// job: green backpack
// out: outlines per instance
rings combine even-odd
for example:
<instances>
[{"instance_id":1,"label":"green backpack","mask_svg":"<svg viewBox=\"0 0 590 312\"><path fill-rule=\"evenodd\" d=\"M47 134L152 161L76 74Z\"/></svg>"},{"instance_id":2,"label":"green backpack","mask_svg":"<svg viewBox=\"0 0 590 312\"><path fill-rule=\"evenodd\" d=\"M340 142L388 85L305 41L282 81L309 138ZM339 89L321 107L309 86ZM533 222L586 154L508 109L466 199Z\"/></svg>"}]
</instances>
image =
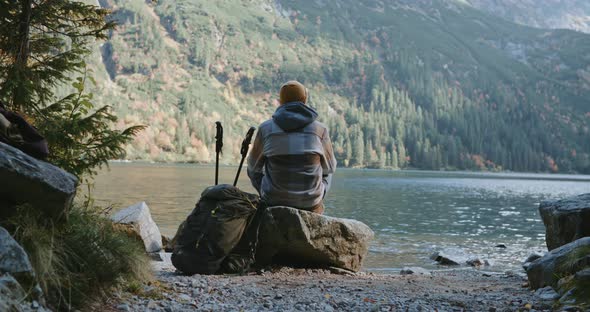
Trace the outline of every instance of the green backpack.
<instances>
[{"instance_id":1,"label":"green backpack","mask_svg":"<svg viewBox=\"0 0 590 312\"><path fill-rule=\"evenodd\" d=\"M172 263L177 269L185 274L199 274L238 273L247 269L254 262L252 246L256 243L251 241L251 235L244 235L251 224L259 203L259 196L244 192L231 185L224 184L210 187L204 191L194 209L179 228L173 241L175 244L172 256Z\"/></svg>"}]
</instances>

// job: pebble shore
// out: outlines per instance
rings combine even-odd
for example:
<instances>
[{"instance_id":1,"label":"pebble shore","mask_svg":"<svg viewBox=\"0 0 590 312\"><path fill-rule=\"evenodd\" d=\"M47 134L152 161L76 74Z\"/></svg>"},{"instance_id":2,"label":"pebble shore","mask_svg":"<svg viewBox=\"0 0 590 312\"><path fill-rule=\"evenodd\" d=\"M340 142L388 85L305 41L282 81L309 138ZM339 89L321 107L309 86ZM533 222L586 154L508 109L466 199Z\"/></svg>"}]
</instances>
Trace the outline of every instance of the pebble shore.
<instances>
[{"instance_id":1,"label":"pebble shore","mask_svg":"<svg viewBox=\"0 0 590 312\"><path fill-rule=\"evenodd\" d=\"M125 292L116 294L107 304L108 311L316 311L522 311L551 311L551 302L543 301L527 288L526 278L512 272L493 274L471 269L446 270L417 275L380 274L363 272L352 274L335 274L328 270L310 269L276 268L240 276L221 275L217 276L196 275L192 276L179 275L171 265L160 262L155 264L155 275L158 281L149 285L143 285L139 293L134 294Z\"/></svg>"}]
</instances>

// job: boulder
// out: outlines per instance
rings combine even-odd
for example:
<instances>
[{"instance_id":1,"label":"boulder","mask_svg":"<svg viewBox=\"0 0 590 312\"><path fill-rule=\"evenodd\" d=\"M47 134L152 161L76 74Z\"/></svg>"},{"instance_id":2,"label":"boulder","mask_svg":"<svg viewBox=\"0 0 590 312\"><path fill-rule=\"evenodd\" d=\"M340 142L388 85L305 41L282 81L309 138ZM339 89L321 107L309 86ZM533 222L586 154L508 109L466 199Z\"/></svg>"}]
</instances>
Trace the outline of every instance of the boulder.
<instances>
[{"instance_id":1,"label":"boulder","mask_svg":"<svg viewBox=\"0 0 590 312\"><path fill-rule=\"evenodd\" d=\"M356 272L360 270L363 261L368 251L369 243L374 236L373 231L365 224L355 220L335 218L288 207L268 207L262 219L259 235L256 259L258 265L278 264L309 268L318 267L328 267L332 266Z\"/></svg>"},{"instance_id":2,"label":"boulder","mask_svg":"<svg viewBox=\"0 0 590 312\"><path fill-rule=\"evenodd\" d=\"M124 225L124 227L129 235L136 237L142 241L145 247L147 253L159 252L162 248L162 237L158 227L151 217L150 209L145 202L141 202L126 208L118 212L111 217L111 220L115 223Z\"/></svg>"},{"instance_id":3,"label":"boulder","mask_svg":"<svg viewBox=\"0 0 590 312\"><path fill-rule=\"evenodd\" d=\"M59 168L48 163L36 159L11 146L0 142L0 197L2 200L0 211L6 212L7 208L2 208L24 203L28 203L42 211L52 218L57 219L67 216L67 212L76 193L76 189L78 181L75 176Z\"/></svg>"},{"instance_id":4,"label":"boulder","mask_svg":"<svg viewBox=\"0 0 590 312\"><path fill-rule=\"evenodd\" d=\"M572 275L590 265L590 237L585 237L552 250L544 256L534 261L527 266L526 271L529 280L530 286L534 289L550 286L557 289L559 277Z\"/></svg>"},{"instance_id":5,"label":"boulder","mask_svg":"<svg viewBox=\"0 0 590 312\"><path fill-rule=\"evenodd\" d=\"M7 273L16 278L22 286L29 288L34 285L35 274L26 252L12 237L6 229L0 227L0 274Z\"/></svg>"},{"instance_id":6,"label":"boulder","mask_svg":"<svg viewBox=\"0 0 590 312\"><path fill-rule=\"evenodd\" d=\"M548 249L552 250L566 244L576 240L580 238L590 236L590 193L581 195L565 199L553 201L545 201L541 202L539 209L541 216L546 228L546 241Z\"/></svg>"}]
</instances>

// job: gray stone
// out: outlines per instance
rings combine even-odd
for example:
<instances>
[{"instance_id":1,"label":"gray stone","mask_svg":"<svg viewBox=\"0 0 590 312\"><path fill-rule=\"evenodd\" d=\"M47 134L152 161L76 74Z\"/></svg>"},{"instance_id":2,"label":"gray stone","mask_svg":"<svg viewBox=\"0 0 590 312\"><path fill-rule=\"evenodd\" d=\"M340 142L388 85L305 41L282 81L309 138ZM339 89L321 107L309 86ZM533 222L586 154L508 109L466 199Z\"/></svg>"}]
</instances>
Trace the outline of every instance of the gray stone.
<instances>
[{"instance_id":1,"label":"gray stone","mask_svg":"<svg viewBox=\"0 0 590 312\"><path fill-rule=\"evenodd\" d=\"M590 208L590 193L555 201L545 201L541 202L539 209L541 216L546 228L546 240L548 249L552 250L566 244L576 240L580 238L590 236Z\"/></svg>"},{"instance_id":2,"label":"gray stone","mask_svg":"<svg viewBox=\"0 0 590 312\"><path fill-rule=\"evenodd\" d=\"M429 258L435 261L442 265L448 265L455 266L459 265L466 264L470 257L461 250L452 248L449 248L444 250L436 252Z\"/></svg>"},{"instance_id":3,"label":"gray stone","mask_svg":"<svg viewBox=\"0 0 590 312\"><path fill-rule=\"evenodd\" d=\"M20 309L18 308L25 298L26 296L25 292L15 278L9 274L5 273L6 274L0 275L0 311L20 311Z\"/></svg>"},{"instance_id":4,"label":"gray stone","mask_svg":"<svg viewBox=\"0 0 590 312\"><path fill-rule=\"evenodd\" d=\"M560 298L560 296L552 287L548 286L547 287L541 288L535 291L535 296L537 296L540 300L547 301L554 301Z\"/></svg>"},{"instance_id":5,"label":"gray stone","mask_svg":"<svg viewBox=\"0 0 590 312\"><path fill-rule=\"evenodd\" d=\"M188 302L192 300L192 299L189 295L185 294L180 294L178 297L181 301Z\"/></svg>"},{"instance_id":6,"label":"gray stone","mask_svg":"<svg viewBox=\"0 0 590 312\"><path fill-rule=\"evenodd\" d=\"M490 266L490 264L487 260L483 260L479 258L471 258L466 261L467 266L468 265L474 267L486 266Z\"/></svg>"},{"instance_id":7,"label":"gray stone","mask_svg":"<svg viewBox=\"0 0 590 312\"><path fill-rule=\"evenodd\" d=\"M564 276L571 275L590 265L590 237L584 237L568 244L562 246L549 252L544 256L530 263L526 270L530 285L533 289L537 289L547 286L557 287L558 280L558 276Z\"/></svg>"},{"instance_id":8,"label":"gray stone","mask_svg":"<svg viewBox=\"0 0 590 312\"><path fill-rule=\"evenodd\" d=\"M261 225L256 259L259 265L280 264L305 267L328 267L332 266L356 272L360 270L363 261L367 253L369 244L374 236L373 231L365 224L355 220L334 218L310 212L287 207L269 207L265 213Z\"/></svg>"},{"instance_id":9,"label":"gray stone","mask_svg":"<svg viewBox=\"0 0 590 312\"><path fill-rule=\"evenodd\" d=\"M4 143L0 143L0 196L2 202L0 211L6 213L8 205L28 203L43 212L48 216L56 220L61 218L67 216L67 212L75 196L78 181L75 176L53 165L36 159L27 155L21 151Z\"/></svg>"},{"instance_id":10,"label":"gray stone","mask_svg":"<svg viewBox=\"0 0 590 312\"><path fill-rule=\"evenodd\" d=\"M432 273L430 271L423 268L417 267L405 267L400 271L400 275L431 275Z\"/></svg>"},{"instance_id":11,"label":"gray stone","mask_svg":"<svg viewBox=\"0 0 590 312\"><path fill-rule=\"evenodd\" d=\"M0 227L0 273L8 273L15 277L24 287L28 288L33 286L35 275L27 254L23 248L13 239L6 229Z\"/></svg>"},{"instance_id":12,"label":"gray stone","mask_svg":"<svg viewBox=\"0 0 590 312\"><path fill-rule=\"evenodd\" d=\"M117 310L122 311L131 311L131 307L130 309L129 305L125 304L121 304L117 306Z\"/></svg>"},{"instance_id":13,"label":"gray stone","mask_svg":"<svg viewBox=\"0 0 590 312\"><path fill-rule=\"evenodd\" d=\"M164 251L169 252L173 252L174 248L173 239L168 236L164 235L162 235L162 243Z\"/></svg>"},{"instance_id":14,"label":"gray stone","mask_svg":"<svg viewBox=\"0 0 590 312\"><path fill-rule=\"evenodd\" d=\"M159 228L153 220L149 208L145 202L141 202L126 208L118 212L111 217L112 221L119 224L124 224L128 232L131 236L135 236L143 241L145 248L148 253L157 252L162 250L162 238Z\"/></svg>"}]
</instances>

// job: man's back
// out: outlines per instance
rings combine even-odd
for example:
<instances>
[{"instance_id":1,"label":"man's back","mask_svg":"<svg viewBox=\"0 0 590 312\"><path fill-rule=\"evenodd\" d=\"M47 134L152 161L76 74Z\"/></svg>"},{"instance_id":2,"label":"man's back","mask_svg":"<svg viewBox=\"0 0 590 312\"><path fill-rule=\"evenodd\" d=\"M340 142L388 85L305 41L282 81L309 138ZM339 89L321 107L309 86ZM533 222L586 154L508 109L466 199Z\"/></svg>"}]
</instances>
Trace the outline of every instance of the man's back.
<instances>
[{"instance_id":1,"label":"man's back","mask_svg":"<svg viewBox=\"0 0 590 312\"><path fill-rule=\"evenodd\" d=\"M283 104L278 108L273 117L260 125L253 147L248 160L248 174L254 186L269 206L284 205L309 210L313 210L322 205L322 200L330 186L331 175L335 172L336 164L328 131L324 125L316 120L317 113L302 102L297 101Z\"/></svg>"}]
</instances>

